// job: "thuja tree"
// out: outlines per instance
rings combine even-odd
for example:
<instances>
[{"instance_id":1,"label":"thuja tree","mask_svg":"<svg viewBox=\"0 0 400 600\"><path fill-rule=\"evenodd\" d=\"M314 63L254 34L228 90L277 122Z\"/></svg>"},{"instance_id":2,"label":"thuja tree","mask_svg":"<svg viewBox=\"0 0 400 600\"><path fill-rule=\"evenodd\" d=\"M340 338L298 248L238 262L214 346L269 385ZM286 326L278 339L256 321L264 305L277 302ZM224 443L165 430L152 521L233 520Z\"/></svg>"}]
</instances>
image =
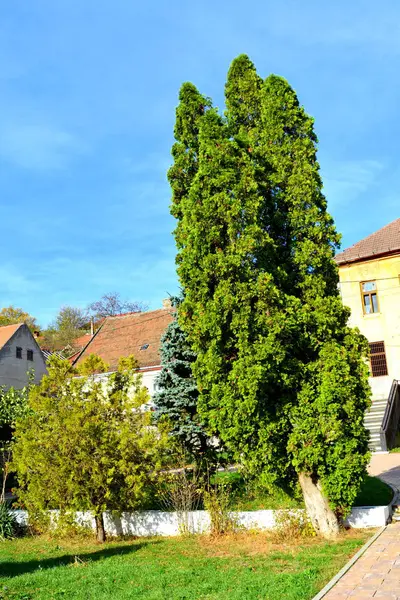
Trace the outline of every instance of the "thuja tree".
<instances>
[{"instance_id":1,"label":"thuja tree","mask_svg":"<svg viewBox=\"0 0 400 600\"><path fill-rule=\"evenodd\" d=\"M30 390L34 383L34 374L33 371L29 373L29 380L28 385L21 389L0 387L0 482L1 480L0 502L4 502L8 476L10 472L10 467L12 455L12 438L16 422L20 418L25 415L28 409L28 399Z\"/></svg>"},{"instance_id":2,"label":"thuja tree","mask_svg":"<svg viewBox=\"0 0 400 600\"><path fill-rule=\"evenodd\" d=\"M325 535L334 535L338 529L337 516L345 513L352 504L364 475L368 458L367 435L362 424L369 397L365 359L367 350L364 338L347 326L348 313L338 296L338 274L333 255L340 241L322 194L313 121L300 106L295 93L286 81L273 75L262 81L249 59L242 55L231 64L226 87L226 113L222 117L207 101L200 112L193 98L204 98L190 86L190 98L186 92L189 83L182 87L173 154L176 161L169 174L173 192L172 213L177 219L176 236L178 273L185 294L178 317L197 357L193 370L200 390L199 411L210 427L248 468L267 483L299 480L314 527ZM191 169L185 168L182 157L194 156ZM191 137L182 135L190 129Z\"/></svg>"},{"instance_id":3,"label":"thuja tree","mask_svg":"<svg viewBox=\"0 0 400 600\"><path fill-rule=\"evenodd\" d=\"M48 509L60 509L61 514L70 511L91 510L95 518L98 542L105 541L103 512L137 509L151 489L151 483L157 475L165 440L165 436L150 426L150 413L138 409L149 400L147 391L142 385L140 376L134 368L135 361L122 361L117 371L106 378L74 377L69 362L53 357L49 365L49 371L40 384L32 389L29 399L29 413L17 422L13 450L13 466L17 473L19 485L18 494L20 500L32 515L45 515Z\"/></svg>"},{"instance_id":4,"label":"thuja tree","mask_svg":"<svg viewBox=\"0 0 400 600\"><path fill-rule=\"evenodd\" d=\"M290 414L291 426L288 449L300 481L309 511L317 528L325 530L328 534L337 530L336 518L329 510L327 499L339 515L345 513L353 503L363 477L368 459L367 434L363 425L364 414L369 402L368 372L365 359L367 355L367 342L360 334L346 326L350 311L343 307L338 290L338 271L332 256L340 241L321 190L322 186L316 154L317 139L313 127L313 121L299 104L296 94L284 79L271 75L265 82L265 91L262 101L262 117L263 129L267 134L263 142L270 169L269 179L273 201L273 236L279 240L279 264L285 273L280 285L285 293L288 307L295 309L297 322L300 327L295 355L300 361L302 369L293 409Z\"/></svg>"},{"instance_id":5,"label":"thuja tree","mask_svg":"<svg viewBox=\"0 0 400 600\"><path fill-rule=\"evenodd\" d=\"M157 391L153 398L156 409L154 413L156 422L165 421L169 426L169 432L195 460L200 461L212 454L213 447L205 431L204 426L197 410L198 392L197 385L192 372L192 366L196 357L181 328L178 323L175 312L175 318L168 326L162 338L160 350L162 369L156 381ZM178 299L174 299L174 305L176 310L178 305Z\"/></svg>"}]
</instances>

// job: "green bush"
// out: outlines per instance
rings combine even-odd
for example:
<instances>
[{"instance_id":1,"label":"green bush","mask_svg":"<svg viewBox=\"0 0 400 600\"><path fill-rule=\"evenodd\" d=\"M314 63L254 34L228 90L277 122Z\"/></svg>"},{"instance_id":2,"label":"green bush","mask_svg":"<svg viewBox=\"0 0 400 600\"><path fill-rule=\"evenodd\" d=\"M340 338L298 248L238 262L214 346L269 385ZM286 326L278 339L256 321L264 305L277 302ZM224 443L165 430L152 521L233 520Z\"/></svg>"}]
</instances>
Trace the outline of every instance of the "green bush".
<instances>
[{"instance_id":1,"label":"green bush","mask_svg":"<svg viewBox=\"0 0 400 600\"><path fill-rule=\"evenodd\" d=\"M0 502L0 540L10 539L14 537L17 529L17 523L16 519L14 515L9 508L6 502Z\"/></svg>"}]
</instances>

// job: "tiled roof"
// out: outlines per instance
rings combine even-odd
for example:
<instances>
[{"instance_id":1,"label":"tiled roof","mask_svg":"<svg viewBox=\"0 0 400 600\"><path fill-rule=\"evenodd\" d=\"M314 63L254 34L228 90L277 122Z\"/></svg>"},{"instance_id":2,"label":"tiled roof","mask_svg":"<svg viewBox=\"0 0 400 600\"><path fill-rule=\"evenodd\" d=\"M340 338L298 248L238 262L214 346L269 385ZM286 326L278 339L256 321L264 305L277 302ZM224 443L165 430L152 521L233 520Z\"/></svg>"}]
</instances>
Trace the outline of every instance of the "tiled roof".
<instances>
[{"instance_id":1,"label":"tiled roof","mask_svg":"<svg viewBox=\"0 0 400 600\"><path fill-rule=\"evenodd\" d=\"M90 342L78 357L74 364L78 364L91 354L96 354L109 364L112 371L116 368L120 357L134 355L138 362L140 367L148 367L160 365L159 349L162 335L173 318L172 310L168 308L153 310L155 311L131 313L106 318L104 322Z\"/></svg>"},{"instance_id":2,"label":"tiled roof","mask_svg":"<svg viewBox=\"0 0 400 600\"><path fill-rule=\"evenodd\" d=\"M10 339L14 334L23 324L24 323L20 323L18 324L8 325L0 327L0 348L2 348Z\"/></svg>"},{"instance_id":3,"label":"tiled roof","mask_svg":"<svg viewBox=\"0 0 400 600\"><path fill-rule=\"evenodd\" d=\"M335 256L335 260L339 265L344 263L355 262L373 257L390 253L400 251L400 218L399 218L363 239Z\"/></svg>"},{"instance_id":4,"label":"tiled roof","mask_svg":"<svg viewBox=\"0 0 400 600\"><path fill-rule=\"evenodd\" d=\"M82 348L89 342L91 338L91 334L90 333L86 333L73 340L72 345L75 348Z\"/></svg>"}]
</instances>

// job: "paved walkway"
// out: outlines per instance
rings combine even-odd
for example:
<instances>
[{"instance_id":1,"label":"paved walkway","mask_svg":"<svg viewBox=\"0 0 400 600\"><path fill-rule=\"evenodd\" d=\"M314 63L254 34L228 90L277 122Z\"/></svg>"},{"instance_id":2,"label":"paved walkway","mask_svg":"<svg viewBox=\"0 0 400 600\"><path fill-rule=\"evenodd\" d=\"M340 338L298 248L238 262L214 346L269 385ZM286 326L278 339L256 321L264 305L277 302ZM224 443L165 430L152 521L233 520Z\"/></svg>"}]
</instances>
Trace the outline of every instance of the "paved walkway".
<instances>
[{"instance_id":1,"label":"paved walkway","mask_svg":"<svg viewBox=\"0 0 400 600\"><path fill-rule=\"evenodd\" d=\"M325 596L323 600L359 600L367 598L378 598L390 600L400 600L400 521L388 526L386 530L376 539L363 555ZM377 454L372 456L371 463L368 470L371 475L377 476L387 483L400 490L400 453L398 454Z\"/></svg>"},{"instance_id":2,"label":"paved walkway","mask_svg":"<svg viewBox=\"0 0 400 600\"><path fill-rule=\"evenodd\" d=\"M391 454L373 454L369 468L369 473L378 477L387 483L400 490L400 453L395 453Z\"/></svg>"},{"instance_id":3,"label":"paved walkway","mask_svg":"<svg viewBox=\"0 0 400 600\"><path fill-rule=\"evenodd\" d=\"M353 566L325 596L323 600L358 600L369 598L400 600L400 523L393 523L384 531Z\"/></svg>"}]
</instances>

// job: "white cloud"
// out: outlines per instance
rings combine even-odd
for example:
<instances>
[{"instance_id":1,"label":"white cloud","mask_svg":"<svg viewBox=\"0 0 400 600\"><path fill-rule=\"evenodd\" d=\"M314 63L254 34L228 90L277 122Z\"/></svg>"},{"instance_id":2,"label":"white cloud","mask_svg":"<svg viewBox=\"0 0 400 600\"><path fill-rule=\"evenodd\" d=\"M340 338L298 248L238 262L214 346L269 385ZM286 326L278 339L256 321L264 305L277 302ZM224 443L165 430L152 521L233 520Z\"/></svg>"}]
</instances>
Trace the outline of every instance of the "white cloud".
<instances>
[{"instance_id":1,"label":"white cloud","mask_svg":"<svg viewBox=\"0 0 400 600\"><path fill-rule=\"evenodd\" d=\"M1 283L0 294L0 306L12 305L25 307L27 301L32 294L40 291L41 287L40 283L31 278L27 277L17 269L14 265L8 264L0 266L0 279Z\"/></svg>"},{"instance_id":2,"label":"white cloud","mask_svg":"<svg viewBox=\"0 0 400 600\"><path fill-rule=\"evenodd\" d=\"M324 192L330 205L337 206L355 200L372 186L375 185L380 174L384 168L383 164L375 160L351 160L343 162L333 162L321 171L324 184Z\"/></svg>"},{"instance_id":3,"label":"white cloud","mask_svg":"<svg viewBox=\"0 0 400 600\"><path fill-rule=\"evenodd\" d=\"M1 127L0 142L0 155L3 159L13 163L23 168L42 171L62 169L66 166L73 155L81 154L85 149L82 143L73 135L65 131L45 125L32 125L8 124Z\"/></svg>"}]
</instances>

